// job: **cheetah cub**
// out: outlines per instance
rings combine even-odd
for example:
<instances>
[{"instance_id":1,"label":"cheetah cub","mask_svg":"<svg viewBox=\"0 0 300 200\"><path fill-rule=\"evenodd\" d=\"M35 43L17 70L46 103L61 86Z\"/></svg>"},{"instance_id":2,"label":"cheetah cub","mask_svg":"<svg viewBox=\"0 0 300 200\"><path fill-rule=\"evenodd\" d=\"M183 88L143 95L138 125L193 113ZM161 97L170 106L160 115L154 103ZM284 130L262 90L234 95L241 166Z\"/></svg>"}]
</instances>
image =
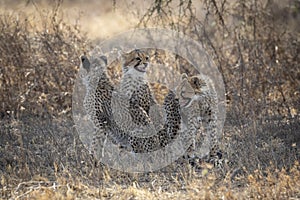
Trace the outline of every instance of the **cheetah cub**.
<instances>
[{"instance_id":1,"label":"cheetah cub","mask_svg":"<svg viewBox=\"0 0 300 200\"><path fill-rule=\"evenodd\" d=\"M202 74L194 76L189 77L184 73L181 77L181 81L177 89L177 94L180 100L182 118L184 126L187 126L182 129L188 130L190 138L193 140L192 145L188 150L188 157L194 158L198 158L202 159L207 157L210 159L214 157L219 156L218 150L217 117L217 96L214 85L211 79L207 76Z\"/></svg>"},{"instance_id":2,"label":"cheetah cub","mask_svg":"<svg viewBox=\"0 0 300 200\"><path fill-rule=\"evenodd\" d=\"M143 134L136 136L143 136L146 132L148 133L155 134L155 128L149 115L151 106L155 105L156 103L151 93L149 85L147 81L146 73L149 66L149 57L146 52L138 49L136 49L130 52L122 54L122 69L123 75L119 85L113 93L113 97L112 101L113 105L113 115L115 120L120 128L127 131L134 135L137 134Z\"/></svg>"}]
</instances>

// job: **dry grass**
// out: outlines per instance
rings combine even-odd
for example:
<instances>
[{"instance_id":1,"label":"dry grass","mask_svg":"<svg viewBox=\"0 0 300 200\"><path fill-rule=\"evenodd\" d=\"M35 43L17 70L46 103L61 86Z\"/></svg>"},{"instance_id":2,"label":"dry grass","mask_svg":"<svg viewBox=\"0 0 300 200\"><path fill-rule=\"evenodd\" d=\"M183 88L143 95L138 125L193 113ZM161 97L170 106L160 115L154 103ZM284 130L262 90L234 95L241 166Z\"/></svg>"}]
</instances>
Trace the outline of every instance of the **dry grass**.
<instances>
[{"instance_id":1,"label":"dry grass","mask_svg":"<svg viewBox=\"0 0 300 200\"><path fill-rule=\"evenodd\" d=\"M103 198L116 199L202 199L278 199L299 198L300 180L300 167L298 161L287 173L285 169L273 171L273 168L264 172L257 170L253 173L245 177L236 177L232 181L229 176L220 181L216 177L213 173L200 177L195 173L193 178L183 183L175 180L174 186L169 186L166 190L160 182L161 178L152 176L152 184L149 183L147 187L138 185L140 184L134 181L127 185L123 185L105 182L103 186L97 187L89 184L85 184L79 181L72 181L59 177L54 181L50 181L43 178L18 183L17 187L11 188L3 188L2 193L5 198L6 194L14 198L35 199L73 199L77 198L84 199L101 199ZM238 187L234 184L242 180L246 185L243 187Z\"/></svg>"},{"instance_id":2,"label":"dry grass","mask_svg":"<svg viewBox=\"0 0 300 200\"><path fill-rule=\"evenodd\" d=\"M288 1L283 6L278 3L249 2L239 1L227 3L223 1L203 1L199 2L185 1L180 4L174 1L148 1L143 5L132 6L127 1L124 7L118 0L115 5L106 4L100 8L103 13L100 18L88 21L89 11L78 15L68 14L67 10L78 9L86 4L78 0L76 4L57 1L51 6L46 6L45 1L28 1L30 8L13 12L0 10L0 173L0 199L170 199L300 199L299 132L300 126L299 104L300 76L299 66L300 60L300 52L299 30L295 25L299 20L300 5L295 1ZM223 168L214 168L206 163L202 163L201 170L193 168L183 159L157 172L141 174L130 174L113 170L106 166L96 164L84 147L77 134L71 115L72 90L79 65L79 56L93 47L95 43L87 39L86 34L99 40L129 27L134 27L140 19L140 26L163 26L181 31L203 44L210 53L222 74L226 87L228 106L224 134L221 140L224 160ZM130 9L130 16L137 16L126 24L124 18L114 17L126 9ZM98 3L89 3L86 8L93 9ZM283 23L284 18L289 18L289 23ZM10 5L17 9L21 4ZM124 25L114 29L120 22ZM5 0L1 5L9 5ZM103 34L96 34L103 29ZM100 27L92 25L97 22Z\"/></svg>"}]
</instances>

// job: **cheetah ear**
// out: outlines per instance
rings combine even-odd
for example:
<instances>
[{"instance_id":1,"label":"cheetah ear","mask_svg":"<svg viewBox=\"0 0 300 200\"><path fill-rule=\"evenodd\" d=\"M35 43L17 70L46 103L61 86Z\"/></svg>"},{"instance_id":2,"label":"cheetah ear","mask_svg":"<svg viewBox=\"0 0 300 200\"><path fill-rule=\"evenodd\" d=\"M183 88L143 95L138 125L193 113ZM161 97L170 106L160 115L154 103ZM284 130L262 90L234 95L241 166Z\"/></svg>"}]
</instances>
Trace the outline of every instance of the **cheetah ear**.
<instances>
[{"instance_id":1,"label":"cheetah ear","mask_svg":"<svg viewBox=\"0 0 300 200\"><path fill-rule=\"evenodd\" d=\"M188 78L188 77L186 73L182 73L181 76L181 80L189 79Z\"/></svg>"},{"instance_id":2,"label":"cheetah ear","mask_svg":"<svg viewBox=\"0 0 300 200\"><path fill-rule=\"evenodd\" d=\"M107 65L107 57L104 55L100 56L100 57L103 61L106 67Z\"/></svg>"},{"instance_id":3,"label":"cheetah ear","mask_svg":"<svg viewBox=\"0 0 300 200\"><path fill-rule=\"evenodd\" d=\"M88 56L82 55L80 58L81 62L81 66L88 72L90 71L90 62L88 58L86 57Z\"/></svg>"},{"instance_id":4,"label":"cheetah ear","mask_svg":"<svg viewBox=\"0 0 300 200\"><path fill-rule=\"evenodd\" d=\"M120 49L117 51L118 55L118 59L122 61L122 63L125 59L126 61L127 55L127 53L121 49Z\"/></svg>"},{"instance_id":5,"label":"cheetah ear","mask_svg":"<svg viewBox=\"0 0 300 200\"><path fill-rule=\"evenodd\" d=\"M122 46L117 46L119 47L115 47L114 49L117 53L118 57L118 59L121 59L122 58L125 53L126 55L126 52L124 51Z\"/></svg>"}]
</instances>

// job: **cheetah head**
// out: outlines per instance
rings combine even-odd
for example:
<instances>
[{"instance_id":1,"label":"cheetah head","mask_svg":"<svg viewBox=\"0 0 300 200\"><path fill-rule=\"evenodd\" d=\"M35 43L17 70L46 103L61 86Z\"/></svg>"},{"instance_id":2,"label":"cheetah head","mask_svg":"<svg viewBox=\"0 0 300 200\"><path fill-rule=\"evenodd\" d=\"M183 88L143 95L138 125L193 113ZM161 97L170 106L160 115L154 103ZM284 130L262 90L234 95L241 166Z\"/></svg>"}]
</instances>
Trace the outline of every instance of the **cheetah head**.
<instances>
[{"instance_id":1,"label":"cheetah head","mask_svg":"<svg viewBox=\"0 0 300 200\"><path fill-rule=\"evenodd\" d=\"M180 100L180 105L183 107L189 107L192 103L194 101L198 101L209 89L205 81L205 77L202 76L204 75L198 75L190 77L186 76L188 75L184 73L181 75L181 79L179 84L176 90L178 96Z\"/></svg>"},{"instance_id":2,"label":"cheetah head","mask_svg":"<svg viewBox=\"0 0 300 200\"><path fill-rule=\"evenodd\" d=\"M129 73L139 74L143 74L145 73L147 68L149 65L149 57L147 53L141 50L137 49L134 50L128 53L123 53L122 56L122 62L123 72L124 74Z\"/></svg>"},{"instance_id":3,"label":"cheetah head","mask_svg":"<svg viewBox=\"0 0 300 200\"><path fill-rule=\"evenodd\" d=\"M104 66L102 65L106 66L107 64L107 57L103 55L98 57L93 57L89 60L87 56L85 55L81 55L83 56L80 56L81 65L87 72L88 74L90 71L92 66L95 67L100 66Z\"/></svg>"}]
</instances>

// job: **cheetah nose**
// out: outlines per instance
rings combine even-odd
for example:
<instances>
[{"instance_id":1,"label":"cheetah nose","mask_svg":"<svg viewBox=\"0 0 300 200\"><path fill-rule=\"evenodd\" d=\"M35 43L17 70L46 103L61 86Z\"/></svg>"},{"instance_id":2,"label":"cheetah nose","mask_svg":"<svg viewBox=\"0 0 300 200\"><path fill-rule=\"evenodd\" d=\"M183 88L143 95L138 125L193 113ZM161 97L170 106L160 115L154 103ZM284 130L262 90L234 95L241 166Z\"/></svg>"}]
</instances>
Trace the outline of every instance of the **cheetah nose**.
<instances>
[{"instance_id":1,"label":"cheetah nose","mask_svg":"<svg viewBox=\"0 0 300 200\"><path fill-rule=\"evenodd\" d=\"M148 67L148 63L143 63L145 68Z\"/></svg>"}]
</instances>

